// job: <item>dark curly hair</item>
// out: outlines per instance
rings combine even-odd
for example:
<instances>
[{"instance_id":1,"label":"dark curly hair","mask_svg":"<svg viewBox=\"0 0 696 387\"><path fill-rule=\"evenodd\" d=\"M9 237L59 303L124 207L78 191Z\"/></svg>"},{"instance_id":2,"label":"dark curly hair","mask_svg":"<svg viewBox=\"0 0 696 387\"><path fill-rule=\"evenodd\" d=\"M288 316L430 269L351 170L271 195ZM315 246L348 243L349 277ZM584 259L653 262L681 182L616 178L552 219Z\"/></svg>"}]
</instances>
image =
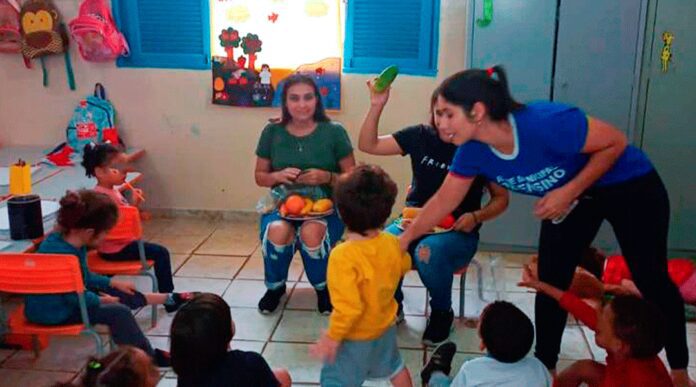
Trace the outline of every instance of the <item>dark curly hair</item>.
<instances>
[{"instance_id":1,"label":"dark curly hair","mask_svg":"<svg viewBox=\"0 0 696 387\"><path fill-rule=\"evenodd\" d=\"M381 228L389 217L398 191L397 186L387 173L375 165L361 165L340 176L334 191L334 199L341 218L349 230L362 234L369 230Z\"/></svg>"},{"instance_id":2,"label":"dark curly hair","mask_svg":"<svg viewBox=\"0 0 696 387\"><path fill-rule=\"evenodd\" d=\"M116 147L108 143L102 144L91 144L86 145L83 151L83 158L82 165L85 169L86 174L89 178L95 176L95 169L98 167L103 167L108 165L120 152Z\"/></svg>"}]
</instances>

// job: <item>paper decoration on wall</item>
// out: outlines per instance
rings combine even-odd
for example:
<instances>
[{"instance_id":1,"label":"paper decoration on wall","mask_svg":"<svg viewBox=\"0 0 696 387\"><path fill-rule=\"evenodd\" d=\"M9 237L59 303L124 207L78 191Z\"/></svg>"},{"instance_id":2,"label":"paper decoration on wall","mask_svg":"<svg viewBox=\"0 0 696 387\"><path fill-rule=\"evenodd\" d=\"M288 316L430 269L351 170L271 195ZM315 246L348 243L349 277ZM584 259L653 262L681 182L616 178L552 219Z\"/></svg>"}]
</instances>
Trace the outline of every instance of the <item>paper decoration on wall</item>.
<instances>
[{"instance_id":1,"label":"paper decoration on wall","mask_svg":"<svg viewBox=\"0 0 696 387\"><path fill-rule=\"evenodd\" d=\"M672 60L672 44L674 39L674 35L670 32L666 31L662 35L662 39L664 44L661 53L661 62L662 66L661 69L663 73L668 72L669 64Z\"/></svg>"},{"instance_id":2,"label":"paper decoration on wall","mask_svg":"<svg viewBox=\"0 0 696 387\"><path fill-rule=\"evenodd\" d=\"M258 72L250 67L244 67L245 62L241 60L242 56L235 61L228 58L215 56L213 60L213 103L223 105L251 107L281 107L280 99L284 82L281 78L294 73L300 73L311 76L318 86L323 103L326 109L336 110L340 109L341 86L340 81L340 58L330 58L314 63L303 65L292 71L271 69L268 64L262 64ZM282 74L276 77L275 73Z\"/></svg>"},{"instance_id":3,"label":"paper decoration on wall","mask_svg":"<svg viewBox=\"0 0 696 387\"><path fill-rule=\"evenodd\" d=\"M483 0L483 17L476 20L477 25L480 27L485 27L489 25L492 21L493 15L493 0Z\"/></svg>"},{"instance_id":4,"label":"paper decoration on wall","mask_svg":"<svg viewBox=\"0 0 696 387\"><path fill-rule=\"evenodd\" d=\"M247 21L250 17L250 13L248 7L245 5L235 5L230 8L227 13L227 17L228 21L235 23L243 23Z\"/></svg>"},{"instance_id":5,"label":"paper decoration on wall","mask_svg":"<svg viewBox=\"0 0 696 387\"><path fill-rule=\"evenodd\" d=\"M305 11L308 16L315 17L320 17L324 16L328 14L329 7L325 0L306 0L305 5Z\"/></svg>"},{"instance_id":6,"label":"paper decoration on wall","mask_svg":"<svg viewBox=\"0 0 696 387\"><path fill-rule=\"evenodd\" d=\"M301 1L269 0L265 1L251 0L221 0L211 3L211 35L219 38L213 46L212 69L212 100L213 104L248 107L279 107L284 77L297 72L309 75L317 82L324 105L327 109L340 109L340 95L341 35L339 19L339 0L307 0ZM231 18L243 16L242 9L248 17L244 23L229 22Z\"/></svg>"}]
</instances>

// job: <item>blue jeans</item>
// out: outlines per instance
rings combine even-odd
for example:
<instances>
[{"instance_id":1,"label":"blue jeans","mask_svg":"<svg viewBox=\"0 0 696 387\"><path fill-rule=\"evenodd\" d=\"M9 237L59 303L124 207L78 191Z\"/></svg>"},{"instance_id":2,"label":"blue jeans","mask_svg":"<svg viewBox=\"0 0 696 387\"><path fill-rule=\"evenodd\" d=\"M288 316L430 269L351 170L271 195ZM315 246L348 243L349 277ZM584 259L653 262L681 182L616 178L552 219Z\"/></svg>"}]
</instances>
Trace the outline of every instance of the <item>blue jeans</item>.
<instances>
[{"instance_id":1,"label":"blue jeans","mask_svg":"<svg viewBox=\"0 0 696 387\"><path fill-rule=\"evenodd\" d=\"M134 316L129 308L125 305L118 303L113 304L101 304L97 306L88 307L88 316L91 324L103 324L109 327L113 341L118 345L130 345L141 349L152 356L154 351L150 343L143 333L136 321ZM82 319L78 309L68 321L61 324L81 323Z\"/></svg>"},{"instance_id":2,"label":"blue jeans","mask_svg":"<svg viewBox=\"0 0 696 387\"><path fill-rule=\"evenodd\" d=\"M412 243L409 247L409 253L411 254L413 267L417 270L422 281L430 295L430 306L432 311L449 311L452 306L452 286L454 272L468 265L477 251L479 237L477 233L466 233L453 231L443 233L426 235ZM403 232L393 223L384 230L398 236ZM400 304L403 299L403 293L399 285L395 297Z\"/></svg>"},{"instance_id":3,"label":"blue jeans","mask_svg":"<svg viewBox=\"0 0 696 387\"><path fill-rule=\"evenodd\" d=\"M428 384L429 387L447 387L451 385L452 381L449 377L442 372L440 371L436 371L432 373L430 380Z\"/></svg>"},{"instance_id":4,"label":"blue jeans","mask_svg":"<svg viewBox=\"0 0 696 387\"><path fill-rule=\"evenodd\" d=\"M309 281L316 290L323 290L326 286L326 274L329 254L331 249L342 236L344 231L344 226L336 212L321 219L304 221L287 220L280 217L279 212L276 211L262 215L260 221L260 237L262 244L262 253L264 260L264 272L265 284L268 289L277 289L284 285L287 279L290 264L296 251L299 250L302 257L305 270ZM301 241L300 234L301 225L306 222L321 222L328 227L320 246L313 248L308 247ZM295 237L288 245L277 245L268 239L268 231L270 223L279 220L287 222L295 229Z\"/></svg>"},{"instance_id":5,"label":"blue jeans","mask_svg":"<svg viewBox=\"0 0 696 387\"><path fill-rule=\"evenodd\" d=\"M397 328L393 325L380 336L372 340L346 340L342 342L336 354L335 362L331 364L323 364L320 380L321 386L330 387L357 387L362 385L365 380L375 378L392 378L402 371L405 366L404 362L400 355L397 343Z\"/></svg>"},{"instance_id":6,"label":"blue jeans","mask_svg":"<svg viewBox=\"0 0 696 387\"><path fill-rule=\"evenodd\" d=\"M171 293L174 289L172 275L170 254L166 247L152 243L144 242L145 257L149 260L154 260L154 270L158 285L158 291L162 293ZM100 256L106 260L113 261L134 261L140 259L138 247L138 241L134 241L127 245L120 251L112 254L100 253Z\"/></svg>"}]
</instances>

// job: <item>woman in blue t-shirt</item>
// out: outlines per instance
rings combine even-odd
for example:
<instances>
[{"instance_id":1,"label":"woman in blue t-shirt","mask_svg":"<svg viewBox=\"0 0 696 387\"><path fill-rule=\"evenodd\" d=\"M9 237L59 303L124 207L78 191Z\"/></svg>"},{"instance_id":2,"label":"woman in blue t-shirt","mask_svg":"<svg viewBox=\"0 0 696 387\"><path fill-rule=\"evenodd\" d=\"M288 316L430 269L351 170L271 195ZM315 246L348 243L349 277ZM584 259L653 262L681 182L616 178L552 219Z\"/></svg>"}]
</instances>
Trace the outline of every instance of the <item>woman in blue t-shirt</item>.
<instances>
[{"instance_id":1,"label":"woman in blue t-shirt","mask_svg":"<svg viewBox=\"0 0 696 387\"><path fill-rule=\"evenodd\" d=\"M508 194L506 190L480 176L474 180L468 193L451 212L456 220L453 231L423 236L410 244L409 251L413 258L413 264L430 295L431 314L421 340L427 345L436 345L449 337L454 315L452 309L452 285L454 272L468 265L477 251L479 236L478 231L482 222L495 218L507 208ZM391 134L379 136L378 129L380 116L389 98L389 90L377 94L371 87L371 105L361 128L359 140L359 149L369 154L410 156L412 173L411 187L406 198L406 205L412 207L422 207L435 193L447 176L450 165L457 148L441 130L437 129L439 119L431 113L438 94L433 94L431 101L430 125L416 125L405 128ZM398 235L402 232L397 220L386 228L387 232ZM402 301L403 294L399 286L396 297L399 304L399 320L403 315ZM488 203L481 209L484 186L488 188L491 197Z\"/></svg>"},{"instance_id":2,"label":"woman in blue t-shirt","mask_svg":"<svg viewBox=\"0 0 696 387\"><path fill-rule=\"evenodd\" d=\"M688 362L683 302L677 289L669 278L666 264L669 205L667 192L658 174L644 153L627 142L626 136L610 124L588 116L578 108L558 103L540 102L523 105L511 98L503 68L496 66L487 70L473 69L460 72L448 78L439 86L434 110L439 129L459 146L447 178L436 194L429 200L420 217L400 236L403 250L456 207L469 190L475 177L480 175L512 191L539 197L533 213L542 221L539 245L539 278L561 289L567 289L583 251L593 241L604 219L611 224L637 286L645 298L656 303L665 315L667 356L676 382L688 381L686 370ZM537 294L535 308L537 338L536 355L550 370L555 368L567 315L552 298Z\"/></svg>"}]
</instances>

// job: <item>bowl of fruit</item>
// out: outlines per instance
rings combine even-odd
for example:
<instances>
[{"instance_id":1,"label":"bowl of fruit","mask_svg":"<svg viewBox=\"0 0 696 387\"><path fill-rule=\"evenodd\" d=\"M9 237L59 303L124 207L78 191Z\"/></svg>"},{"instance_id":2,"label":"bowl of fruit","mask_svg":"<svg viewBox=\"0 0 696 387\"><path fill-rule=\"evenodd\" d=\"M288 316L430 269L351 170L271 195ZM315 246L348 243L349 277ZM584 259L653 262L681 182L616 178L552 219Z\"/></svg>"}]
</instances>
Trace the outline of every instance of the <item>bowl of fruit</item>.
<instances>
[{"instance_id":1,"label":"bowl of fruit","mask_svg":"<svg viewBox=\"0 0 696 387\"><path fill-rule=\"evenodd\" d=\"M334 206L331 199L325 198L316 200L296 194L293 194L286 197L279 205L279 213L282 218L293 220L305 220L322 218L331 214L334 212Z\"/></svg>"},{"instance_id":2,"label":"bowl of fruit","mask_svg":"<svg viewBox=\"0 0 696 387\"><path fill-rule=\"evenodd\" d=\"M412 207L405 207L402 212L402 216L395 222L395 225L402 230L405 230L415 219L421 212L422 208ZM456 220L452 214L449 214L439 222L437 226L436 226L425 234L434 234L446 232L451 231L453 228Z\"/></svg>"}]
</instances>

